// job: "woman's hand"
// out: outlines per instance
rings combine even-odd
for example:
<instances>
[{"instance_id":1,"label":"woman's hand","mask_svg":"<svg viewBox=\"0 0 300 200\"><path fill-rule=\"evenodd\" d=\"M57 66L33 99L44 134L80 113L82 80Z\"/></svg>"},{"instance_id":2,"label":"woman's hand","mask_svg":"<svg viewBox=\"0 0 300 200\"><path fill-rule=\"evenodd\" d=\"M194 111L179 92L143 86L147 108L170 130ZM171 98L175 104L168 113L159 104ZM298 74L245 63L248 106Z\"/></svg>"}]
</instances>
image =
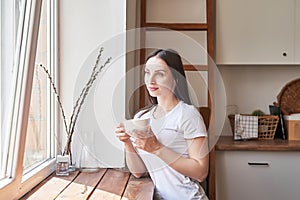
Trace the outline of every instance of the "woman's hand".
<instances>
[{"instance_id":1,"label":"woman's hand","mask_svg":"<svg viewBox=\"0 0 300 200\"><path fill-rule=\"evenodd\" d=\"M138 178L144 175L147 171L147 170L142 160L138 154L137 154L136 150L133 145L130 138L132 137L128 134L127 134L125 129L124 124L121 123L117 125L116 128L115 132L117 137L120 141L124 142L125 146L126 154L126 162L129 170L134 176Z\"/></svg>"},{"instance_id":2,"label":"woman's hand","mask_svg":"<svg viewBox=\"0 0 300 200\"><path fill-rule=\"evenodd\" d=\"M115 132L118 139L121 141L125 143L130 143L130 135L129 135L125 132L125 128L123 124L122 123L118 123L120 124L117 124Z\"/></svg>"},{"instance_id":3,"label":"woman's hand","mask_svg":"<svg viewBox=\"0 0 300 200\"><path fill-rule=\"evenodd\" d=\"M163 146L159 142L149 126L148 126L146 131L136 130L135 130L132 132L133 142L136 147L150 153L153 153L161 148Z\"/></svg>"}]
</instances>

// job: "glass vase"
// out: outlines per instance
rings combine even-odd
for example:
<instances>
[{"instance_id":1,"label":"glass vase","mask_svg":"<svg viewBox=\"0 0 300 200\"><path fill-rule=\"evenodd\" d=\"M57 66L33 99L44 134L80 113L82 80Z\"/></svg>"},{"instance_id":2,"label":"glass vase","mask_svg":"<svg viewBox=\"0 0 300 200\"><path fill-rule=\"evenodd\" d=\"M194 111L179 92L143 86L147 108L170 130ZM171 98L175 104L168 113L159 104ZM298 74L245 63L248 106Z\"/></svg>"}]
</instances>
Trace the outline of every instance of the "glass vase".
<instances>
[{"instance_id":1,"label":"glass vase","mask_svg":"<svg viewBox=\"0 0 300 200\"><path fill-rule=\"evenodd\" d=\"M99 170L98 163L96 159L91 155L86 146L83 146L80 153L80 157L79 168L81 172L98 172Z\"/></svg>"},{"instance_id":2,"label":"glass vase","mask_svg":"<svg viewBox=\"0 0 300 200\"><path fill-rule=\"evenodd\" d=\"M57 156L56 165L56 175L59 176L69 176L69 165L70 159L69 155L59 155Z\"/></svg>"}]
</instances>

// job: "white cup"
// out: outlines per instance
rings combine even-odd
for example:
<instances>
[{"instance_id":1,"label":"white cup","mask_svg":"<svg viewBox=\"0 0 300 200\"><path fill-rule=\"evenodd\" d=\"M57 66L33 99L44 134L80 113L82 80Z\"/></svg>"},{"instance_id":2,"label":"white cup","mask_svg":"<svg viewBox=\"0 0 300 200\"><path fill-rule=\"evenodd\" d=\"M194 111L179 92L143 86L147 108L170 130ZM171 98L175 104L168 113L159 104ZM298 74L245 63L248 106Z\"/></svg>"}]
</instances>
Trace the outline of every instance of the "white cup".
<instances>
[{"instance_id":1,"label":"white cup","mask_svg":"<svg viewBox=\"0 0 300 200\"><path fill-rule=\"evenodd\" d=\"M135 119L127 120L123 122L125 129L127 133L131 133L134 130L146 131L147 129L148 124L149 126L149 118L145 118L147 119Z\"/></svg>"}]
</instances>

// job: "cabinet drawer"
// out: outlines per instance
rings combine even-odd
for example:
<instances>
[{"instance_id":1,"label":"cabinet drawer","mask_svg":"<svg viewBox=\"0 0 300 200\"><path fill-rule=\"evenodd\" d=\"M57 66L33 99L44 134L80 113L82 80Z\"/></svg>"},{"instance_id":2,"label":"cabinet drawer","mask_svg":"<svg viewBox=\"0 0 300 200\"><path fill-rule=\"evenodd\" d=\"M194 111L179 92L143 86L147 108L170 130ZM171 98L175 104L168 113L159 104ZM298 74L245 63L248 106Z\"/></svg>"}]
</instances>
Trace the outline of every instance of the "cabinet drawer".
<instances>
[{"instance_id":1,"label":"cabinet drawer","mask_svg":"<svg viewBox=\"0 0 300 200\"><path fill-rule=\"evenodd\" d=\"M216 185L217 199L228 200L237 200L241 199L245 200L252 199L277 200L287 199L291 200L299 198L300 192L299 188L300 182L300 152L292 151L285 152L259 151L217 151L216 156Z\"/></svg>"}]
</instances>

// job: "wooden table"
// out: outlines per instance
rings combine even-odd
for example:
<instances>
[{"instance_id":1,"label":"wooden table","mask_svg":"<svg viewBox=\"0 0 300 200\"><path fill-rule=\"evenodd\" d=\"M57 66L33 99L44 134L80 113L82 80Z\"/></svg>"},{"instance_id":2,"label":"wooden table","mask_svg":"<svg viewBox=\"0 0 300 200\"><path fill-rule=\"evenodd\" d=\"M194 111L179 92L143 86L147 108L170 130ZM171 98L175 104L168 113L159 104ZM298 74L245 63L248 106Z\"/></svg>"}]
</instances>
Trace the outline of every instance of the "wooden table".
<instances>
[{"instance_id":1,"label":"wooden table","mask_svg":"<svg viewBox=\"0 0 300 200\"><path fill-rule=\"evenodd\" d=\"M90 172L82 172L76 171L71 173L70 176L64 177L56 176L54 173L37 186L31 191L20 199L24 200L26 199L30 200L34 199L38 200L43 199L43 200L54 199L68 199L72 200L83 199L96 200L94 199L105 200L116 199L129 200L134 199L149 200L153 198L154 187L153 183L149 177L141 178L138 179L133 177L129 172L115 169L100 169L100 171L92 173Z\"/></svg>"}]
</instances>

